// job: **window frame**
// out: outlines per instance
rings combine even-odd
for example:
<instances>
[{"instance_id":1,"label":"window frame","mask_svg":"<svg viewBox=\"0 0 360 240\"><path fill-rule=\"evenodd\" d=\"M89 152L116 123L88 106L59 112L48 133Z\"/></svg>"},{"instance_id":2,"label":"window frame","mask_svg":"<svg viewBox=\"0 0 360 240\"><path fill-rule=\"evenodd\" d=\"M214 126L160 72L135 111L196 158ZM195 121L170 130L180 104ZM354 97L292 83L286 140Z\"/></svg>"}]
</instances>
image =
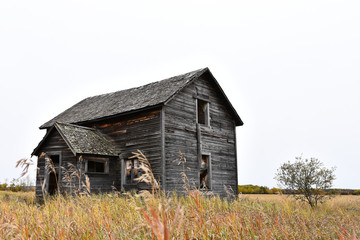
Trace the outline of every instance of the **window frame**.
<instances>
[{"instance_id":1,"label":"window frame","mask_svg":"<svg viewBox=\"0 0 360 240\"><path fill-rule=\"evenodd\" d=\"M140 163L138 159L134 158L127 158L123 159L123 168L122 172L123 174L122 181L123 179L122 184L124 186L136 185L139 183L135 179L140 177ZM130 178L131 178L130 182L127 182L127 172L126 174L127 168L127 162L131 162L130 175L131 173ZM137 163L137 167L135 167L135 162ZM135 174L135 169L137 169L137 171Z\"/></svg>"},{"instance_id":2,"label":"window frame","mask_svg":"<svg viewBox=\"0 0 360 240\"><path fill-rule=\"evenodd\" d=\"M200 98L196 98L196 122L201 125L210 126L210 102L207 100ZM205 106L204 109L204 123L200 122L199 115L199 111L201 106Z\"/></svg>"},{"instance_id":3,"label":"window frame","mask_svg":"<svg viewBox=\"0 0 360 240\"><path fill-rule=\"evenodd\" d=\"M88 174L109 174L109 158L101 157L84 157L85 161L85 173ZM100 163L99 162L104 164L104 171L102 172L89 172L88 169L88 165L89 161L94 162Z\"/></svg>"}]
</instances>

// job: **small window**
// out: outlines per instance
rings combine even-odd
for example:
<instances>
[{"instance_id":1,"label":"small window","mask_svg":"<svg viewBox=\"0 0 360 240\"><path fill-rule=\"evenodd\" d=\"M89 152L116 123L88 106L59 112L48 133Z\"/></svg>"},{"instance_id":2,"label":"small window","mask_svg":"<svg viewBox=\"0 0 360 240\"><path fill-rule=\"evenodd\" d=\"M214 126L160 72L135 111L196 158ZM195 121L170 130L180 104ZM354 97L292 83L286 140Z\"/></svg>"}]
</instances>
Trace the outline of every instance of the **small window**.
<instances>
[{"instance_id":1,"label":"small window","mask_svg":"<svg viewBox=\"0 0 360 240\"><path fill-rule=\"evenodd\" d=\"M198 99L197 100L197 121L199 124L210 125L209 116L209 103L205 101Z\"/></svg>"},{"instance_id":2,"label":"small window","mask_svg":"<svg viewBox=\"0 0 360 240\"><path fill-rule=\"evenodd\" d=\"M107 173L109 172L108 163L108 159L104 158L86 158L86 160L85 171L88 173Z\"/></svg>"},{"instance_id":3,"label":"small window","mask_svg":"<svg viewBox=\"0 0 360 240\"><path fill-rule=\"evenodd\" d=\"M140 177L139 176L139 163L138 159L126 159L125 162L125 175L124 184L135 184L137 183L136 178Z\"/></svg>"},{"instance_id":4,"label":"small window","mask_svg":"<svg viewBox=\"0 0 360 240\"><path fill-rule=\"evenodd\" d=\"M211 172L210 161L210 156L208 155L203 155L201 156L200 173L200 189L211 189L211 177L210 170Z\"/></svg>"}]
</instances>

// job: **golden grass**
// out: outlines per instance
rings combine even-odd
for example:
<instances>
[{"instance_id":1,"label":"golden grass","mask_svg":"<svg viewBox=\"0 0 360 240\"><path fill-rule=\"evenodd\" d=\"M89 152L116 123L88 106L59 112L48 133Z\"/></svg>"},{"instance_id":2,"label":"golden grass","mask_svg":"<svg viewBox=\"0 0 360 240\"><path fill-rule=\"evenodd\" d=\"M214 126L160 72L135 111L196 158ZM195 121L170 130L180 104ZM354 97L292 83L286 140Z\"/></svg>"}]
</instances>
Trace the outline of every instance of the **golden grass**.
<instances>
[{"instance_id":1,"label":"golden grass","mask_svg":"<svg viewBox=\"0 0 360 240\"><path fill-rule=\"evenodd\" d=\"M228 201L215 197L210 198L203 196L197 191L190 191L187 196L175 196L167 197L151 194L139 196L112 194L71 197L58 196L50 199L43 205L33 203L34 193L22 193L0 192L0 239L131 239L296 239L358 239L360 235L360 197L354 196L339 196L315 209L311 209L308 205L294 201L282 195L241 195L233 201Z\"/></svg>"},{"instance_id":2,"label":"golden grass","mask_svg":"<svg viewBox=\"0 0 360 240\"><path fill-rule=\"evenodd\" d=\"M286 201L291 201L295 202L291 195L275 194L241 194L240 193L239 198L247 198L251 200L263 202L280 202L285 200ZM335 195L334 197L329 199L325 204L326 205L331 203L332 204L339 204L340 202L344 204L351 204L355 201L360 201L360 196L352 195Z\"/></svg>"}]
</instances>

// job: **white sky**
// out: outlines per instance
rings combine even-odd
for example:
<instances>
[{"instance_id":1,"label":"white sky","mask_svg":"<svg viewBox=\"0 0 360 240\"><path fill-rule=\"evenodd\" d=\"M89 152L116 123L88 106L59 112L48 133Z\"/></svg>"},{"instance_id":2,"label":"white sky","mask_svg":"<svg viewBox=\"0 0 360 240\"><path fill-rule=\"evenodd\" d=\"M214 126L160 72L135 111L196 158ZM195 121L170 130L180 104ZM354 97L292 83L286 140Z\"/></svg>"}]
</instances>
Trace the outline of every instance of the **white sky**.
<instances>
[{"instance_id":1,"label":"white sky","mask_svg":"<svg viewBox=\"0 0 360 240\"><path fill-rule=\"evenodd\" d=\"M172 1L71 1L0 1L0 8L0 134L1 157L0 182L18 177L20 171L15 169L15 164L18 159L29 156L45 133L37 127L85 97L133 87L205 67L209 67L243 120L245 124L237 130L238 142L239 184L254 184L272 187L277 185L273 178L277 168L285 161L292 160L301 154L306 158L317 157L328 167L337 166L335 187L360 189L359 173L360 165L360 72L360 2L343 0L259 1Z\"/></svg>"}]
</instances>

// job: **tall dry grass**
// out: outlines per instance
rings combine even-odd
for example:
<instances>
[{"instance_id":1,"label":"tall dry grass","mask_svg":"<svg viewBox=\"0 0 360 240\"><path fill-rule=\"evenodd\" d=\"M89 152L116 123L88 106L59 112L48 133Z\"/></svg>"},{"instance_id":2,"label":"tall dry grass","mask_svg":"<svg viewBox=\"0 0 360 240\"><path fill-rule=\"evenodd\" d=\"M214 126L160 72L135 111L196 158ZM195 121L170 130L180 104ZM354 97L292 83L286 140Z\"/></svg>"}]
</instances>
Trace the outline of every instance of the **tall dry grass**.
<instances>
[{"instance_id":1,"label":"tall dry grass","mask_svg":"<svg viewBox=\"0 0 360 240\"><path fill-rule=\"evenodd\" d=\"M332 201L313 209L306 205L291 200L283 196L275 196L270 195L259 197L240 195L237 199L230 201L223 200L218 197L205 197L198 191L192 191L186 196L162 196L161 194L144 196L111 194L73 197L59 196L48 199L44 205L37 205L33 200L35 195L27 193L20 193L2 192L0 196L0 239L195 239L358 239L360 235L360 198L355 196L347 197L338 196Z\"/></svg>"},{"instance_id":2,"label":"tall dry grass","mask_svg":"<svg viewBox=\"0 0 360 240\"><path fill-rule=\"evenodd\" d=\"M41 205L34 202L35 194L0 192L0 239L165 239L313 239L360 239L360 197L354 196L349 197L337 196L332 200L314 209L304 203L294 201L284 195L240 195L228 201L217 196L205 196L202 192L186 187L188 195L165 194L159 190L159 186L151 172L143 169L146 176L142 176L148 183L153 184L152 192L143 192L139 194L123 194L115 192L111 194L67 196L61 195L50 197ZM142 168L151 167L144 155L139 152L135 157L142 158Z\"/></svg>"}]
</instances>

